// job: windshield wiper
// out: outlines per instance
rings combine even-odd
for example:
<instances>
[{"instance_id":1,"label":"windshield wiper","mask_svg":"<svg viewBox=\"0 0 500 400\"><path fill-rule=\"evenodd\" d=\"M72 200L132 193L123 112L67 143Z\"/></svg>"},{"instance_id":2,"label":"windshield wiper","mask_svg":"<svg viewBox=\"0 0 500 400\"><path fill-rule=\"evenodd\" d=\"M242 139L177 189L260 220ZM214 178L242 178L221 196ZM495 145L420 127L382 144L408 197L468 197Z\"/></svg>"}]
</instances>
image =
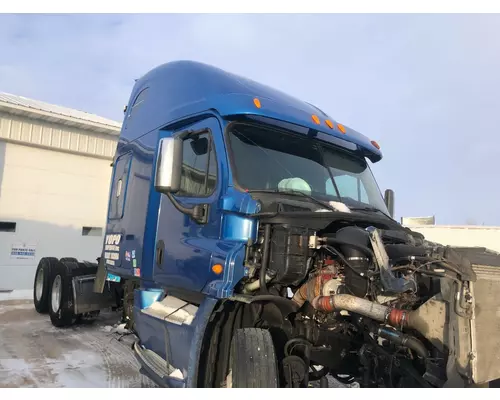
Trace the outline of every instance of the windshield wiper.
<instances>
[{"instance_id":1,"label":"windshield wiper","mask_svg":"<svg viewBox=\"0 0 500 400\"><path fill-rule=\"evenodd\" d=\"M288 190L272 189L256 189L254 190L248 190L248 193L274 193L278 194L279 193L291 195L299 195L303 197L307 198L319 205L323 208L327 208L331 211L336 212L337 210L329 204L322 201L318 199L313 196L298 190L294 190L286 189Z\"/></svg>"}]
</instances>

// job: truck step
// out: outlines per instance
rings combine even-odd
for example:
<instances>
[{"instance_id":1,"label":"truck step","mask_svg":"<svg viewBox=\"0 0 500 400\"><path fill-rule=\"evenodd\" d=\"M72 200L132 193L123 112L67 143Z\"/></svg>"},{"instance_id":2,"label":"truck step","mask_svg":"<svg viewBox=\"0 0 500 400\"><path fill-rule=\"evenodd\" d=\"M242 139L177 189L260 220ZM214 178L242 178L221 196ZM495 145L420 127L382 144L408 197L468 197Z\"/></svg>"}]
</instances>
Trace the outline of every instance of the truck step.
<instances>
[{"instance_id":1,"label":"truck step","mask_svg":"<svg viewBox=\"0 0 500 400\"><path fill-rule=\"evenodd\" d=\"M141 365L143 365L148 371L153 373L156 377L151 377L154 381L162 385L165 385L166 381L176 381L179 383L184 383L182 372L166 362L167 361L154 352L141 346L137 340L133 346L134 351L137 358Z\"/></svg>"},{"instance_id":2,"label":"truck step","mask_svg":"<svg viewBox=\"0 0 500 400\"><path fill-rule=\"evenodd\" d=\"M154 302L148 307L141 310L142 313L156 318L162 320L179 325L183 324L186 325L190 325L196 315L198 307L188 303L173 296L169 295L164 298L163 300Z\"/></svg>"}]
</instances>

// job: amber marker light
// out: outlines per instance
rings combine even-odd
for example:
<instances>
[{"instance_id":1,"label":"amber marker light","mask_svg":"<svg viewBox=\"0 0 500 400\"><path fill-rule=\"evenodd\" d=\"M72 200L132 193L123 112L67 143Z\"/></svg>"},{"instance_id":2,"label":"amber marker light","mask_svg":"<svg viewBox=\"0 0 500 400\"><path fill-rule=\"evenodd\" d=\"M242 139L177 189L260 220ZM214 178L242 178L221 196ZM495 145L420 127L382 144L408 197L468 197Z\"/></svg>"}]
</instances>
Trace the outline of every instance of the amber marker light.
<instances>
[{"instance_id":1,"label":"amber marker light","mask_svg":"<svg viewBox=\"0 0 500 400\"><path fill-rule=\"evenodd\" d=\"M212 266L212 271L217 275L218 275L222 274L223 270L223 266L220 264L216 264Z\"/></svg>"}]
</instances>

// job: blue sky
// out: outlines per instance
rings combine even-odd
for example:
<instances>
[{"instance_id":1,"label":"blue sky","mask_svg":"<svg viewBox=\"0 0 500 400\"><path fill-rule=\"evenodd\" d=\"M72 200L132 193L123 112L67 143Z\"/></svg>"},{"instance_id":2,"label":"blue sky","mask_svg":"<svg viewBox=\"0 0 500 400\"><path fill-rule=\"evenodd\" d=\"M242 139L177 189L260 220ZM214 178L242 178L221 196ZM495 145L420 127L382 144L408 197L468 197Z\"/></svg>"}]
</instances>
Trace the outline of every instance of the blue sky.
<instances>
[{"instance_id":1,"label":"blue sky","mask_svg":"<svg viewBox=\"0 0 500 400\"><path fill-rule=\"evenodd\" d=\"M437 223L500 225L500 31L500 15L69 15L0 15L0 90L94 113L120 121L135 79L159 64L178 59L191 59L209 63L275 87L318 106L343 123L379 141L385 158L373 168L382 190L389 187L396 191L396 216L436 215Z\"/></svg>"}]
</instances>

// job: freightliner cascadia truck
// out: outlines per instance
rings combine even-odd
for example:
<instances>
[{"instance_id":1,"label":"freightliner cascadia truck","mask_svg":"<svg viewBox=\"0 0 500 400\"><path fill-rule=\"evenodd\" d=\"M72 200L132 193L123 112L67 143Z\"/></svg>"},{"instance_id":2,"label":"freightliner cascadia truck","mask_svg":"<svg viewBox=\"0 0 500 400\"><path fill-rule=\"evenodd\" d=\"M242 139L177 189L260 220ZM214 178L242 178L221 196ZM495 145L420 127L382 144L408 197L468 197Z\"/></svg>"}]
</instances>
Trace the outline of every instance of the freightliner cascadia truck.
<instances>
[{"instance_id":1,"label":"freightliner cascadia truck","mask_svg":"<svg viewBox=\"0 0 500 400\"><path fill-rule=\"evenodd\" d=\"M379 143L342 124L317 107L256 82L198 62L177 61L158 66L136 81L127 106L112 168L106 230L101 254L92 262L45 257L40 260L34 280L34 302L38 313L48 312L53 325L61 328L83 321L94 321L102 310L115 309L138 339L132 347L144 373L161 387L328 387L332 377L343 383L357 382L361 387L460 387L483 386L500 377L500 271L497 266L478 264L464 250L434 243L393 220L394 194L388 189L383 196L369 167L382 159ZM414 192L414 198L428 195L423 188Z\"/></svg>"}]
</instances>

